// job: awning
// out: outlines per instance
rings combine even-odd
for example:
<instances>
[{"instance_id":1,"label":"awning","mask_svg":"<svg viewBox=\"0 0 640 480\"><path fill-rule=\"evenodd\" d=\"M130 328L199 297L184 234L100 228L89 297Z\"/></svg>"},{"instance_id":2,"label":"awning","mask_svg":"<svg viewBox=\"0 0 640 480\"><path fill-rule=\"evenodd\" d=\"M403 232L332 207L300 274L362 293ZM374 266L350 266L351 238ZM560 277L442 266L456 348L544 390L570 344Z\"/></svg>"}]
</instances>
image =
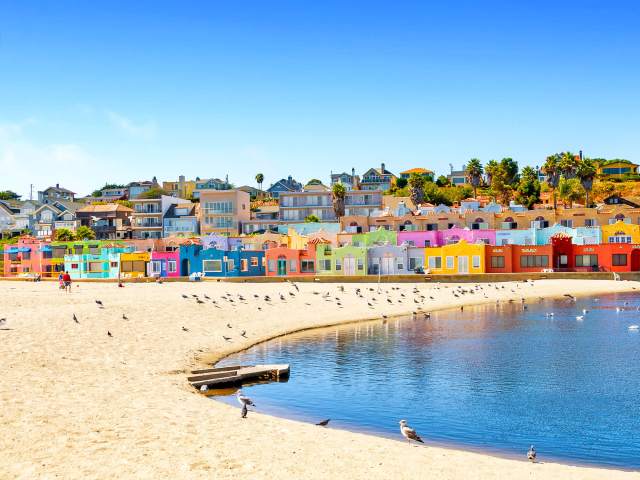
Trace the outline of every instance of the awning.
<instances>
[{"instance_id":1,"label":"awning","mask_svg":"<svg viewBox=\"0 0 640 480\"><path fill-rule=\"evenodd\" d=\"M10 249L5 250L5 253L10 254L15 254L19 252L19 249L15 247L8 248Z\"/></svg>"},{"instance_id":2,"label":"awning","mask_svg":"<svg viewBox=\"0 0 640 480\"><path fill-rule=\"evenodd\" d=\"M52 252L53 250L51 246L49 245L44 245L40 248L40 252Z\"/></svg>"},{"instance_id":3,"label":"awning","mask_svg":"<svg viewBox=\"0 0 640 480\"><path fill-rule=\"evenodd\" d=\"M19 247L18 250L18 252L22 253L31 252L31 248L29 247Z\"/></svg>"}]
</instances>

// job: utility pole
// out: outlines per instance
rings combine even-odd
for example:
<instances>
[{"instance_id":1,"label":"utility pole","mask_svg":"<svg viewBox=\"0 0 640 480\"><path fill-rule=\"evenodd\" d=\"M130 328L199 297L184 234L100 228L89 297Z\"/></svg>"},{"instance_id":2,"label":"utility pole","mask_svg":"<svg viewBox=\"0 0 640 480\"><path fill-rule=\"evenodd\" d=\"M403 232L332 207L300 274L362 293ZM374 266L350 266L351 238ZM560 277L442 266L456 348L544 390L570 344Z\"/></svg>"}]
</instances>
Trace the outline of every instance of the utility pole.
<instances>
[{"instance_id":1,"label":"utility pole","mask_svg":"<svg viewBox=\"0 0 640 480\"><path fill-rule=\"evenodd\" d=\"M32 202L33 198L33 184L30 184L30 196L29 198Z\"/></svg>"}]
</instances>

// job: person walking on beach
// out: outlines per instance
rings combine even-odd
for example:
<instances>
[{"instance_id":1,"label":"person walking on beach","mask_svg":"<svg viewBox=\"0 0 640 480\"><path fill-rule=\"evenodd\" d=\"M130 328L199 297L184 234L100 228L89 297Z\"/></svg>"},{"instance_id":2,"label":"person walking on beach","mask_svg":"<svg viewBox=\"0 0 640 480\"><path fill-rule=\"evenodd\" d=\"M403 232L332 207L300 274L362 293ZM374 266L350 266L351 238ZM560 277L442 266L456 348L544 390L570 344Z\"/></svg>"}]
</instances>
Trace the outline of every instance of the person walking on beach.
<instances>
[{"instance_id":1,"label":"person walking on beach","mask_svg":"<svg viewBox=\"0 0 640 480\"><path fill-rule=\"evenodd\" d=\"M69 293L71 292L71 278L67 270L64 274L63 277L63 281L65 290Z\"/></svg>"},{"instance_id":2,"label":"person walking on beach","mask_svg":"<svg viewBox=\"0 0 640 480\"><path fill-rule=\"evenodd\" d=\"M59 289L65 289L64 282L63 276L64 278L64 276L62 272L61 272L58 277L59 285Z\"/></svg>"}]
</instances>

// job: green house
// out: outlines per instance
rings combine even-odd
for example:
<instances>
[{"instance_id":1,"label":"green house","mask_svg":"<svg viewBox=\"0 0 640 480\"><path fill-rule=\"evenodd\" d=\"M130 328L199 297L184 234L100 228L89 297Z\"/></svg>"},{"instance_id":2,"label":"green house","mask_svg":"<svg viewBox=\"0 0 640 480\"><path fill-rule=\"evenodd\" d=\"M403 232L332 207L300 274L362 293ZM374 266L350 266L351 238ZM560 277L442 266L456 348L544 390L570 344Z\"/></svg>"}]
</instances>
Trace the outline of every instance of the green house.
<instances>
[{"instance_id":1,"label":"green house","mask_svg":"<svg viewBox=\"0 0 640 480\"><path fill-rule=\"evenodd\" d=\"M377 230L365 233L352 235L351 245L355 247L367 247L375 245L397 245L397 232L380 228Z\"/></svg>"},{"instance_id":2,"label":"green house","mask_svg":"<svg viewBox=\"0 0 640 480\"><path fill-rule=\"evenodd\" d=\"M333 247L327 243L317 244L316 251L316 266L317 274L322 275L336 275L359 276L367 275L367 249L364 247L356 247L351 245L340 247Z\"/></svg>"}]
</instances>

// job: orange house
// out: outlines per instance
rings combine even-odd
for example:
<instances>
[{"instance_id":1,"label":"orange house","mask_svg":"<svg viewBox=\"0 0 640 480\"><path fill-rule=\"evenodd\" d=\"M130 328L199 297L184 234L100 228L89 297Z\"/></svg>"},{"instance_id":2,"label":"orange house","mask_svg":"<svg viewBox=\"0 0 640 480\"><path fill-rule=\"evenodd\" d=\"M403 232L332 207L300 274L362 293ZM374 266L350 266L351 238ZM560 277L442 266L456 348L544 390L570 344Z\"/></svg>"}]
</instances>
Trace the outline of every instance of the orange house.
<instances>
[{"instance_id":1,"label":"orange house","mask_svg":"<svg viewBox=\"0 0 640 480\"><path fill-rule=\"evenodd\" d=\"M282 276L311 275L315 274L316 269L315 260L315 244L305 249L294 249L286 247L276 247L265 250L266 268L265 267L266 276Z\"/></svg>"}]
</instances>

